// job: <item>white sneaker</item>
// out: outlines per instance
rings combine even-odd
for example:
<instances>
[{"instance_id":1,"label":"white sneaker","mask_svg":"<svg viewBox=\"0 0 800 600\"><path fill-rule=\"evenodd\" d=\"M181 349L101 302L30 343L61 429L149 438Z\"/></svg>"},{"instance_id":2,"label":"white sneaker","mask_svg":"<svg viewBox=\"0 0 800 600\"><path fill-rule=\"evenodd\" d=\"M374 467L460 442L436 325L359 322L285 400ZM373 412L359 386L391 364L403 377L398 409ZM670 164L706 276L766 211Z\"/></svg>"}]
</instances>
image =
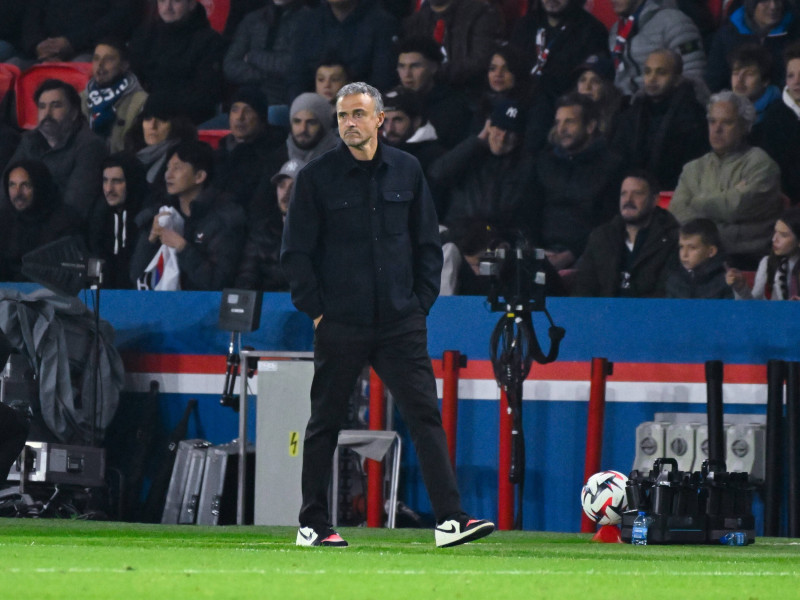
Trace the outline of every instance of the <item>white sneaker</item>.
<instances>
[{"instance_id":1,"label":"white sneaker","mask_svg":"<svg viewBox=\"0 0 800 600\"><path fill-rule=\"evenodd\" d=\"M473 541L489 535L495 530L495 524L487 520L479 520L462 513L454 518L448 519L438 524L435 528L435 541L437 547L449 547Z\"/></svg>"},{"instance_id":2,"label":"white sneaker","mask_svg":"<svg viewBox=\"0 0 800 600\"><path fill-rule=\"evenodd\" d=\"M336 532L332 529L328 527L323 529L317 530L311 527L299 527L296 539L296 546L308 546L347 547L348 543Z\"/></svg>"}]
</instances>

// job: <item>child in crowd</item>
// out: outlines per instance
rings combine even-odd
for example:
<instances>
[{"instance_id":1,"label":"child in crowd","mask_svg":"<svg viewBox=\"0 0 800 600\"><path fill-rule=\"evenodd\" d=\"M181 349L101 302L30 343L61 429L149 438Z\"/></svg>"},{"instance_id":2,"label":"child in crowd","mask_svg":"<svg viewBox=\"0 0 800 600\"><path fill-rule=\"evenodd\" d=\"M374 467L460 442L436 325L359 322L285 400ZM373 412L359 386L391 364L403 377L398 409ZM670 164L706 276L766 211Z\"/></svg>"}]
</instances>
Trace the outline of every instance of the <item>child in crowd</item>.
<instances>
[{"instance_id":1,"label":"child in crowd","mask_svg":"<svg viewBox=\"0 0 800 600\"><path fill-rule=\"evenodd\" d=\"M800 291L800 229L800 207L794 207L786 210L776 222L772 239L772 251L760 261L756 274L752 291L748 286L741 272L736 269L729 270L726 277L727 282L732 288L737 299L798 300Z\"/></svg>"},{"instance_id":2,"label":"child in crowd","mask_svg":"<svg viewBox=\"0 0 800 600\"><path fill-rule=\"evenodd\" d=\"M666 284L666 296L670 298L697 299L731 299L735 296L726 281L726 273L719 232L714 222L703 217L686 222L679 230L679 257L680 263L668 276Z\"/></svg>"}]
</instances>

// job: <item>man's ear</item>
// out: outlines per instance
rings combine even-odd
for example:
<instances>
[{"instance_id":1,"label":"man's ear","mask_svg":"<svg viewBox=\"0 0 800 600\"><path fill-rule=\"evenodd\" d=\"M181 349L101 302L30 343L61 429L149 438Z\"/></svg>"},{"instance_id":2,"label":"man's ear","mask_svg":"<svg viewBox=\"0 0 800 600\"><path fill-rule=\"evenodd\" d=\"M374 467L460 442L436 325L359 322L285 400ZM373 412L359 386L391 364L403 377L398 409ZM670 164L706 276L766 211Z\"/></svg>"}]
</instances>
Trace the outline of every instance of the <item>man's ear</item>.
<instances>
[{"instance_id":1,"label":"man's ear","mask_svg":"<svg viewBox=\"0 0 800 600\"><path fill-rule=\"evenodd\" d=\"M710 258L717 255L719 251L718 247L715 245L710 245L709 248L709 258Z\"/></svg>"},{"instance_id":2,"label":"man's ear","mask_svg":"<svg viewBox=\"0 0 800 600\"><path fill-rule=\"evenodd\" d=\"M598 121L595 119L590 119L586 125L586 129L589 134L590 135L594 135L597 129L598 125Z\"/></svg>"},{"instance_id":3,"label":"man's ear","mask_svg":"<svg viewBox=\"0 0 800 600\"><path fill-rule=\"evenodd\" d=\"M195 171L194 179L196 184L203 184L207 180L208 176L207 170L200 169Z\"/></svg>"}]
</instances>

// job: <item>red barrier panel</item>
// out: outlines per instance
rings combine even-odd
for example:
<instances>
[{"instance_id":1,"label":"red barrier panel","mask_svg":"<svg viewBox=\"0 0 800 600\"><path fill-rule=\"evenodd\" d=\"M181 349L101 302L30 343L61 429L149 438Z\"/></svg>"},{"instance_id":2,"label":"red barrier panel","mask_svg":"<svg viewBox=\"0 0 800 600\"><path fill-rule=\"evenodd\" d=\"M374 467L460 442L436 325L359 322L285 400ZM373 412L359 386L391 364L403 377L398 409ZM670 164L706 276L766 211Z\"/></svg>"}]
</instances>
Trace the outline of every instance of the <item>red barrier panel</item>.
<instances>
[{"instance_id":1,"label":"red barrier panel","mask_svg":"<svg viewBox=\"0 0 800 600\"><path fill-rule=\"evenodd\" d=\"M383 503L383 462L366 459L368 480L367 489L367 527L382 527L384 511ZM370 430L383 430L385 426L385 410L384 385L372 368L370 374L370 393L369 426Z\"/></svg>"},{"instance_id":2,"label":"red barrier panel","mask_svg":"<svg viewBox=\"0 0 800 600\"><path fill-rule=\"evenodd\" d=\"M612 373L613 364L604 358L593 358L591 365L591 385L588 412L585 461L584 482L592 475L600 471L601 467L603 432L606 385L606 377ZM597 524L589 518L586 514L582 512L581 533L595 533Z\"/></svg>"},{"instance_id":3,"label":"red barrier panel","mask_svg":"<svg viewBox=\"0 0 800 600\"><path fill-rule=\"evenodd\" d=\"M512 418L509 408L505 390L501 389L500 401L499 430L498 490L498 517L497 524L499 530L512 530L514 526L514 485L510 482L509 477L511 462L511 442Z\"/></svg>"},{"instance_id":4,"label":"red barrier panel","mask_svg":"<svg viewBox=\"0 0 800 600\"><path fill-rule=\"evenodd\" d=\"M457 351L450 350L443 353L442 398L442 423L447 439L449 456L454 469L456 464L456 443L458 408L458 389L459 373L461 365L461 354Z\"/></svg>"}]
</instances>

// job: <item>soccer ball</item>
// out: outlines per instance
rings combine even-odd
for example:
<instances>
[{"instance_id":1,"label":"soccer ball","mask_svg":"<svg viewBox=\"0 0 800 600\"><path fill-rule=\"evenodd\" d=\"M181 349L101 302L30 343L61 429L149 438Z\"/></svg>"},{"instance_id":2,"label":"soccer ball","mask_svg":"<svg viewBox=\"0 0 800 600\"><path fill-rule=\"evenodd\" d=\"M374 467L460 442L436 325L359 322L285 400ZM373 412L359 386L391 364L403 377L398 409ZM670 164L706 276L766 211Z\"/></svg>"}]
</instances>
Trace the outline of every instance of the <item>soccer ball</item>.
<instances>
[{"instance_id":1,"label":"soccer ball","mask_svg":"<svg viewBox=\"0 0 800 600\"><path fill-rule=\"evenodd\" d=\"M601 525L618 524L621 520L622 514L627 508L627 499L625 491L627 477L619 472L610 470L600 472L591 476L583 487L581 493L581 501L584 512L592 520Z\"/></svg>"}]
</instances>

